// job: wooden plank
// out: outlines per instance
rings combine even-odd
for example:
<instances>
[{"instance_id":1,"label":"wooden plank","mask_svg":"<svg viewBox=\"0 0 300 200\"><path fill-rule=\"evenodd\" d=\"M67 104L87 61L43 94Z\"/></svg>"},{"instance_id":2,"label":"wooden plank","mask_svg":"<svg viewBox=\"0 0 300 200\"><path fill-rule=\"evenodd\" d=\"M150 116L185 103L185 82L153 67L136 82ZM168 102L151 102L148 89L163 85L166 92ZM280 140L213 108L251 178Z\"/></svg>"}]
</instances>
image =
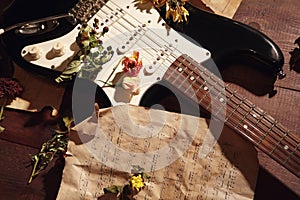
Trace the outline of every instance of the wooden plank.
<instances>
[{"instance_id":1,"label":"wooden plank","mask_svg":"<svg viewBox=\"0 0 300 200\"><path fill-rule=\"evenodd\" d=\"M271 39L275 41L281 49L285 57L284 70L286 77L282 80L277 80L269 87L271 87L278 92L271 98L266 94L262 94L261 96L240 88L246 95L249 98L255 102L266 111L277 119L292 131L296 132L299 136L300 132L300 126L299 122L300 116L299 110L300 100L300 74L290 69L289 62L290 56L289 52L296 47L293 42L300 36L300 17L299 13L300 5L300 1L296 0L277 1L271 0L258 1L248 0L243 0L239 8L234 17L234 19L244 23L250 25L268 35ZM261 152L259 152L259 160L264 172L272 174L267 176L261 175L258 180L258 185L256 189L257 199L264 199L269 194L268 198L274 197L278 199L279 196L284 196L284 194L291 195L291 199L298 199L300 195L300 179L292 175L279 165ZM277 181L282 183L283 185L277 184L272 190L268 189L269 185ZM261 83L263 77L251 76L257 78L253 80Z\"/></svg>"}]
</instances>

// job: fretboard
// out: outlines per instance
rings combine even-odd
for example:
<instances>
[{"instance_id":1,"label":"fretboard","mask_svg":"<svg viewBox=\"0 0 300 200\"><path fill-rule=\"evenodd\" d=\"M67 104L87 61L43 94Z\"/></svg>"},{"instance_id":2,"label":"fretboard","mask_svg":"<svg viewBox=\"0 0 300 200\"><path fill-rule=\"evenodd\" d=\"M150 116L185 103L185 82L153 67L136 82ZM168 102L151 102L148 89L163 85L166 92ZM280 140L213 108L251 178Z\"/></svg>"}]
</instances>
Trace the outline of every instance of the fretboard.
<instances>
[{"instance_id":1,"label":"fretboard","mask_svg":"<svg viewBox=\"0 0 300 200\"><path fill-rule=\"evenodd\" d=\"M182 93L193 100L205 109L215 115L214 117L218 117L223 115L224 123L240 134L280 164L300 178L300 140L296 134L291 132L272 117L247 99L228 87L228 85L224 85L224 82L204 67L186 55L183 55L174 62L172 64L164 75L163 79L178 89Z\"/></svg>"}]
</instances>

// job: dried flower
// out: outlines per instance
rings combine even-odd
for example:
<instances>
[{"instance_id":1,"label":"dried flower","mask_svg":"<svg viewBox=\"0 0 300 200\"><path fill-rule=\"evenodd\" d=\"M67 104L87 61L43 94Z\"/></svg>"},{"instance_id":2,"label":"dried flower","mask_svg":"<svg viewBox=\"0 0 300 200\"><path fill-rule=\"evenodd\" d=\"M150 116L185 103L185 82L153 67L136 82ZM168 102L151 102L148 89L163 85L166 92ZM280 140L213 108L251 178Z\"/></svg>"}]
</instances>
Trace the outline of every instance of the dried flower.
<instances>
[{"instance_id":1,"label":"dried flower","mask_svg":"<svg viewBox=\"0 0 300 200\"><path fill-rule=\"evenodd\" d=\"M124 65L123 72L128 75L131 76L137 76L139 72L142 67L142 61L143 60L139 59L139 53L138 51L134 51L132 55L129 57L125 57L122 62L122 65Z\"/></svg>"},{"instance_id":2,"label":"dried flower","mask_svg":"<svg viewBox=\"0 0 300 200\"><path fill-rule=\"evenodd\" d=\"M77 43L84 55L87 55L90 51L93 48L100 45L102 42L100 39L100 37L105 36L103 35L109 31L108 27L103 27L102 33L96 30L99 28L99 21L96 17L93 24L93 26L90 26L86 24L83 24L81 27L77 37L76 40Z\"/></svg>"},{"instance_id":3,"label":"dried flower","mask_svg":"<svg viewBox=\"0 0 300 200\"><path fill-rule=\"evenodd\" d=\"M0 115L0 122L3 118L4 107L9 103L7 102L9 102L16 98L19 94L20 95L23 90L22 86L21 86L17 80L10 78L0 78L0 100L1 104ZM0 133L4 131L5 129L4 127L0 126Z\"/></svg>"},{"instance_id":4,"label":"dried flower","mask_svg":"<svg viewBox=\"0 0 300 200\"><path fill-rule=\"evenodd\" d=\"M4 98L4 97L8 99L9 100L15 99L18 95L20 95L23 90L22 86L19 83L19 82L14 79L10 78L0 78L0 98Z\"/></svg>"},{"instance_id":5,"label":"dried flower","mask_svg":"<svg viewBox=\"0 0 300 200\"><path fill-rule=\"evenodd\" d=\"M189 14L189 13L184 7L184 5L187 0L152 0L153 5L158 8L160 8L164 6L166 7L166 19L172 18L173 22L180 22L187 21L187 17ZM145 3L149 1L150 0L140 0L141 3Z\"/></svg>"},{"instance_id":6,"label":"dried flower","mask_svg":"<svg viewBox=\"0 0 300 200\"><path fill-rule=\"evenodd\" d=\"M172 18L173 22L180 22L187 21L187 16L189 15L188 11L184 8L184 1L180 1L172 0L166 3L166 17L167 19Z\"/></svg>"},{"instance_id":7,"label":"dried flower","mask_svg":"<svg viewBox=\"0 0 300 200\"><path fill-rule=\"evenodd\" d=\"M102 40L100 38L104 36L110 29L106 26L103 27L102 31L99 30L99 19L95 18L92 26L88 25L87 23L83 23L79 30L79 32L76 38L76 44L80 47L80 51L76 54L66 68L55 80L58 83L65 81L72 80L79 71L79 76L81 77L93 79L102 69L102 65L109 61L112 57L114 53L111 47L104 48Z\"/></svg>"},{"instance_id":8,"label":"dried flower","mask_svg":"<svg viewBox=\"0 0 300 200\"><path fill-rule=\"evenodd\" d=\"M132 190L136 190L138 192L144 188L145 186L144 180L142 176L141 175L141 174L136 175L138 176L133 175L130 180L130 183Z\"/></svg>"},{"instance_id":9,"label":"dried flower","mask_svg":"<svg viewBox=\"0 0 300 200\"><path fill-rule=\"evenodd\" d=\"M129 185L128 183L122 186L119 186L113 185L109 187L104 188L104 193L107 194L111 193L116 194L116 199L121 200L130 200L134 199L134 195L138 194L141 190L145 188L146 185L145 180L150 178L150 176L143 172L145 170L139 166L133 165L132 174L129 180Z\"/></svg>"}]
</instances>

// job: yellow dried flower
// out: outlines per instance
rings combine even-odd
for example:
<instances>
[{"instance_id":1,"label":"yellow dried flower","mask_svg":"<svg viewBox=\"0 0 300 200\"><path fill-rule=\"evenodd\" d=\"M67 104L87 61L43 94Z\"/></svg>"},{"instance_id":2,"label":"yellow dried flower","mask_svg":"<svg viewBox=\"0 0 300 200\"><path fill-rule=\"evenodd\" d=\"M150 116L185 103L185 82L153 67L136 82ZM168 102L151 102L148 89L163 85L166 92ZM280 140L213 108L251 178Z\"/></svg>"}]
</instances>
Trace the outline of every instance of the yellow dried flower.
<instances>
[{"instance_id":1,"label":"yellow dried flower","mask_svg":"<svg viewBox=\"0 0 300 200\"><path fill-rule=\"evenodd\" d=\"M187 21L187 16L189 16L189 12L184 8L184 5L187 0L140 0L141 3L145 3L149 1L152 1L153 5L158 8L159 8L165 5L166 7L166 17L167 19L171 18L173 21L174 22L180 22Z\"/></svg>"},{"instance_id":2,"label":"yellow dried flower","mask_svg":"<svg viewBox=\"0 0 300 200\"><path fill-rule=\"evenodd\" d=\"M130 184L133 190L139 191L145 187L144 179L142 178L141 174L140 174L136 176L132 176L130 180Z\"/></svg>"},{"instance_id":3,"label":"yellow dried flower","mask_svg":"<svg viewBox=\"0 0 300 200\"><path fill-rule=\"evenodd\" d=\"M174 3L175 2L167 2L166 5L166 18L169 19L171 17L174 23L175 22L180 22L187 21L187 16L189 15L188 11L184 8L183 3L181 5L177 3L176 2L175 5L171 5L171 3L174 4Z\"/></svg>"},{"instance_id":4,"label":"yellow dried flower","mask_svg":"<svg viewBox=\"0 0 300 200\"><path fill-rule=\"evenodd\" d=\"M166 4L167 0L153 0L153 2L154 6L159 7L161 7Z\"/></svg>"}]
</instances>

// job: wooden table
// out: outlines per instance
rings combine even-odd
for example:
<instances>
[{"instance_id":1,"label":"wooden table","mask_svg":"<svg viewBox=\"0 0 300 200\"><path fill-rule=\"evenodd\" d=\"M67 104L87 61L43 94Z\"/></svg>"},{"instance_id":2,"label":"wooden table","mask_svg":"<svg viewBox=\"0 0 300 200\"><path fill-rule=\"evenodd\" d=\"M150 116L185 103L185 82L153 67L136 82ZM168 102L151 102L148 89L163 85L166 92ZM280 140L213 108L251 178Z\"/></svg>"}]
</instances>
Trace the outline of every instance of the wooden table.
<instances>
[{"instance_id":1,"label":"wooden table","mask_svg":"<svg viewBox=\"0 0 300 200\"><path fill-rule=\"evenodd\" d=\"M300 7L300 1L294 0L279 1L269 0L259 1L247 0L243 0L237 12L234 17L234 19L253 26L266 34L274 40L280 46L285 58L284 70L287 75L283 80L277 80L274 84L274 90L277 90L276 95L270 98L266 95L254 95L246 90L247 97L273 116L291 130L300 134L300 105L300 74L294 70L290 70L289 62L290 56L289 52L296 47L294 42L300 35L300 15L297 11ZM264 154L259 151L259 159L261 167L258 179L256 194L257 198L264 199L293 199L300 195L300 179L292 175L269 158Z\"/></svg>"},{"instance_id":2,"label":"wooden table","mask_svg":"<svg viewBox=\"0 0 300 200\"><path fill-rule=\"evenodd\" d=\"M300 134L300 114L299 110L300 104L300 74L294 70L290 70L289 63L290 56L289 51L296 47L294 42L300 35L300 0L287 0L283 1L275 0L243 0L237 12L234 17L234 19L253 26L266 34L278 44L284 53L285 59L284 70L287 75L283 80L277 80L271 85L267 84L265 74L260 74L257 79L247 82L243 81L248 74L247 69L229 67L223 73L224 79L236 89L257 105L262 108L291 130ZM38 123L34 126L24 128L24 124L29 121L34 119L38 119L43 115L21 111L7 109L5 113L6 118L1 124L7 127L7 132L0 135L0 156L1 160L0 165L0 200L5 199L55 199L59 186L63 164L54 165L53 162L32 184L27 184L31 170L29 154L33 154L37 153L42 143L50 137L50 131L54 125L46 125L43 123ZM263 153L258 150L260 167L255 194L255 200L266 199L287 199L291 200L300 198L300 180ZM1 71L4 68L5 58L0 61ZM65 103L69 100L70 95L66 92ZM274 90L278 92L273 96L268 95ZM3 6L11 0L6 0L2 5Z\"/></svg>"}]
</instances>

